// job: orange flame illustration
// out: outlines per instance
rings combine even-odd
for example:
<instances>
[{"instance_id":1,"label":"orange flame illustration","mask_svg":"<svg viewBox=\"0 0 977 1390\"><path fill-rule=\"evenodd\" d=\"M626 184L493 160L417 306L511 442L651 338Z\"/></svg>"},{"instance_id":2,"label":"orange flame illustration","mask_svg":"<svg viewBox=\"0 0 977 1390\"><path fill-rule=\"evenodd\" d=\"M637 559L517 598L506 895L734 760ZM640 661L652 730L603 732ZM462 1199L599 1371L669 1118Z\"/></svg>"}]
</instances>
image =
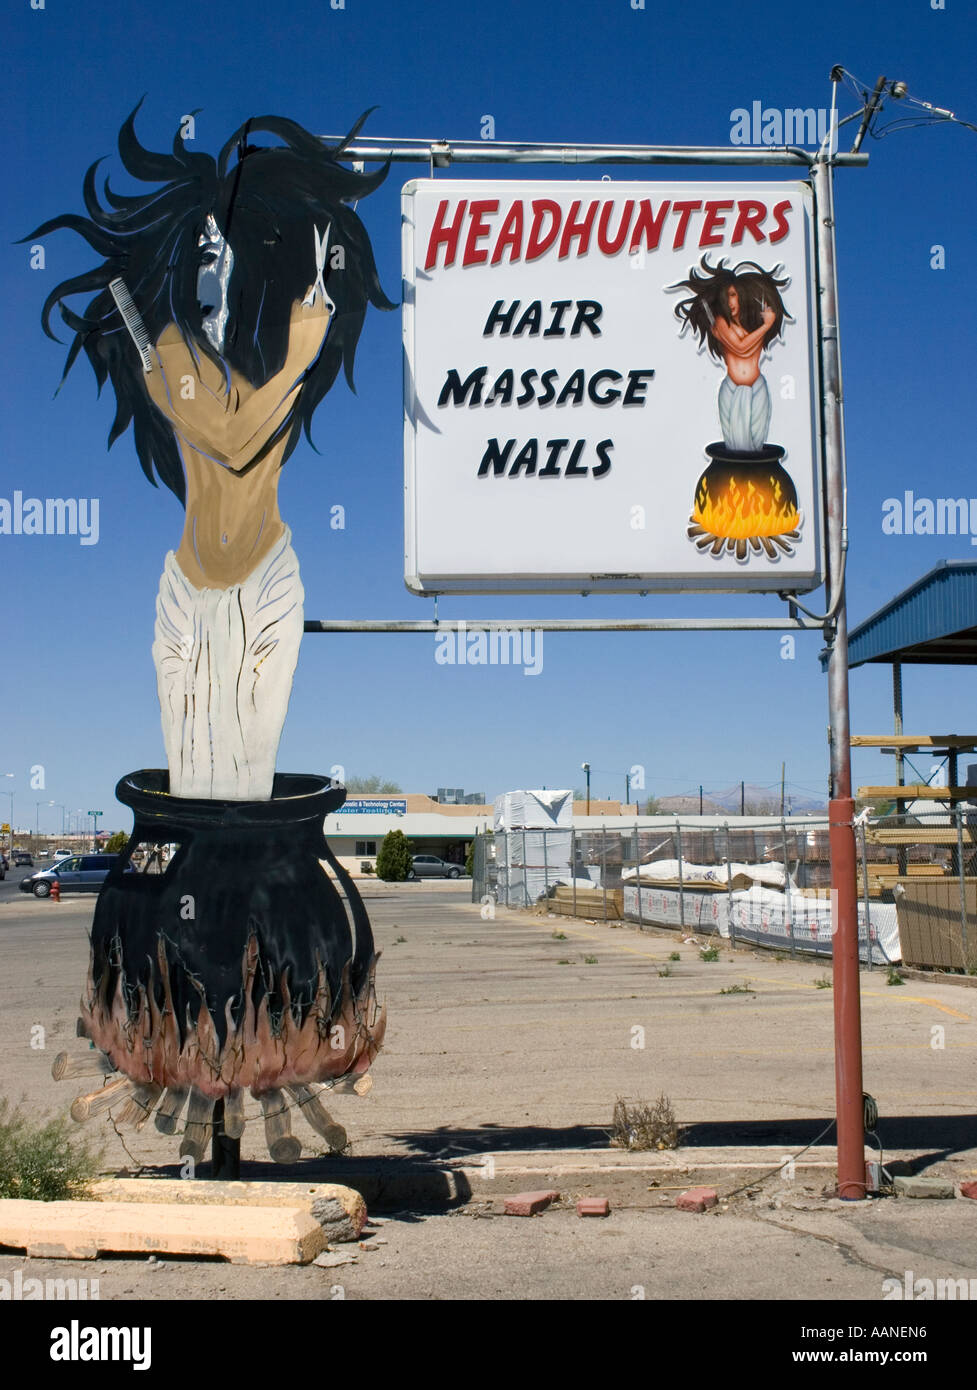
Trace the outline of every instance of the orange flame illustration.
<instances>
[{"instance_id":1,"label":"orange flame illustration","mask_svg":"<svg viewBox=\"0 0 977 1390\"><path fill-rule=\"evenodd\" d=\"M713 497L707 476L703 474L696 491L692 520L713 536L734 539L745 539L786 535L797 530L801 519L793 498L786 496L779 479L770 477L759 482L749 479L739 483L735 477L729 478Z\"/></svg>"}]
</instances>

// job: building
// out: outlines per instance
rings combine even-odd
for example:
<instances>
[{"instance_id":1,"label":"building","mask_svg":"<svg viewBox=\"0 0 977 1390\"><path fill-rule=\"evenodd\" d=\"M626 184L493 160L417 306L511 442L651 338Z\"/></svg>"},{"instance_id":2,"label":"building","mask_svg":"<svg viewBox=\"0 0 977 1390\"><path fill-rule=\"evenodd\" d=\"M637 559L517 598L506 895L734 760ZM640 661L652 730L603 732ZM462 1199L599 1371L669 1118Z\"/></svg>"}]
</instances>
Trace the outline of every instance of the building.
<instances>
[{"instance_id":1,"label":"building","mask_svg":"<svg viewBox=\"0 0 977 1390\"><path fill-rule=\"evenodd\" d=\"M400 829L412 844L416 853L432 854L462 866L475 835L492 829L494 814L493 804L438 800L425 794L406 793L390 795L349 796L343 807L325 817L324 830L331 851L348 871L358 875L367 860L375 867L376 857L384 836L391 830ZM591 799L589 820L585 801L574 801L574 823L601 826L602 818L628 816L628 826L633 825L638 807L624 807L620 802ZM459 789L450 789L452 795L463 795Z\"/></svg>"}]
</instances>

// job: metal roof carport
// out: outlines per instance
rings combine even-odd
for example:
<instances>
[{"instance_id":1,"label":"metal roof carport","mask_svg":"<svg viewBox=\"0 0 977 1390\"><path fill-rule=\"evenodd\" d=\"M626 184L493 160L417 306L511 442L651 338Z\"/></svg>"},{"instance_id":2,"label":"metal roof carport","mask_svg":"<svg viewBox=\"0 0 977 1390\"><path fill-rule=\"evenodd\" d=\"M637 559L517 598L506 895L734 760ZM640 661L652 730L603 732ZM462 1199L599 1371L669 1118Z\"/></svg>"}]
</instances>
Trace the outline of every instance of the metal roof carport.
<instances>
[{"instance_id":1,"label":"metal roof carport","mask_svg":"<svg viewBox=\"0 0 977 1390\"><path fill-rule=\"evenodd\" d=\"M867 663L893 664L931 664L964 665L977 663L977 561L944 560L854 629L849 636L849 669ZM828 658L822 653L822 666L826 668Z\"/></svg>"},{"instance_id":2,"label":"metal roof carport","mask_svg":"<svg viewBox=\"0 0 977 1390\"><path fill-rule=\"evenodd\" d=\"M894 733L900 741L903 731L902 664L965 665L977 664L977 561L944 560L850 632L848 669L871 663L892 665ZM938 735L930 741L947 753L951 787L957 784L957 757L966 740L947 736L941 746ZM904 754L912 750L898 746L892 749L896 754L896 784L904 785ZM827 666L827 652L821 652L822 668ZM879 744L881 740L866 738L858 742ZM896 805L901 812L906 804L899 798Z\"/></svg>"}]
</instances>

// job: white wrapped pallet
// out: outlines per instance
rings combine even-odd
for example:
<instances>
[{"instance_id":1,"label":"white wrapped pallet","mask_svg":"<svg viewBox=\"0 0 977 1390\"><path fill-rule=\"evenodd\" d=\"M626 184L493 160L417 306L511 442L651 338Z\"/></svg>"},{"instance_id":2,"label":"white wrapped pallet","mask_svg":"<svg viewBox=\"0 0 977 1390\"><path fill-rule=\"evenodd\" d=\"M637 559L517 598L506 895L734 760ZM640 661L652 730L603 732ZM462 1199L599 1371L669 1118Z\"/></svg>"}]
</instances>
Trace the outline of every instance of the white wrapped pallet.
<instances>
[{"instance_id":1,"label":"white wrapped pallet","mask_svg":"<svg viewBox=\"0 0 977 1390\"><path fill-rule=\"evenodd\" d=\"M571 848L571 831L510 830L507 834L509 864L522 865L543 869L557 869L561 878L569 871Z\"/></svg>"},{"instance_id":2,"label":"white wrapped pallet","mask_svg":"<svg viewBox=\"0 0 977 1390\"><path fill-rule=\"evenodd\" d=\"M542 790L534 791L516 790L502 794L494 801L494 826L495 830L571 828L572 824L573 790Z\"/></svg>"},{"instance_id":3,"label":"white wrapped pallet","mask_svg":"<svg viewBox=\"0 0 977 1390\"><path fill-rule=\"evenodd\" d=\"M499 865L497 884L500 903L514 907L532 905L558 882L568 882L571 874L570 858L572 845L571 831L526 830L510 830L498 836L497 861Z\"/></svg>"}]
</instances>

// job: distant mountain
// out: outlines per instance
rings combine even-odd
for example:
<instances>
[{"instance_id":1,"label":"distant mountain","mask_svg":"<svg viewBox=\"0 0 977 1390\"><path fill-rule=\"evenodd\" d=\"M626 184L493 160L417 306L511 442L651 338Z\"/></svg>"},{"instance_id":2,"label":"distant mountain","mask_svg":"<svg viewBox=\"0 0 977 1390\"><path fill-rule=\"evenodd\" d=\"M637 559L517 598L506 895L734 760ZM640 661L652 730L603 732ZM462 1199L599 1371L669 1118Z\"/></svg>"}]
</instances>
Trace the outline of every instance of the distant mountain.
<instances>
[{"instance_id":1,"label":"distant mountain","mask_svg":"<svg viewBox=\"0 0 977 1390\"><path fill-rule=\"evenodd\" d=\"M685 795L666 797L657 799L659 810L664 813L682 815L699 815L699 800L697 792L695 795ZM717 802L704 795L702 802L702 815L719 815L724 814L726 808Z\"/></svg>"}]
</instances>

